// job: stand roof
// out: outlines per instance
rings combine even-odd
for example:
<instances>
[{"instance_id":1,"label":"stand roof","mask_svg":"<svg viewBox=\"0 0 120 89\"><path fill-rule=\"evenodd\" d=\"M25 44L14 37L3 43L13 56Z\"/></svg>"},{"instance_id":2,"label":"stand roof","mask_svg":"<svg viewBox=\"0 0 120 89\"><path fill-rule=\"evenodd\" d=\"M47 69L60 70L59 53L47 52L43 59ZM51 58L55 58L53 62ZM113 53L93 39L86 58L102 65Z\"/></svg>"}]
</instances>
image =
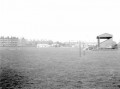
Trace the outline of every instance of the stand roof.
<instances>
[{"instance_id":1,"label":"stand roof","mask_svg":"<svg viewBox=\"0 0 120 89\"><path fill-rule=\"evenodd\" d=\"M112 34L111 34L106 33L102 34L98 36L97 35L97 39L108 39L113 37Z\"/></svg>"}]
</instances>

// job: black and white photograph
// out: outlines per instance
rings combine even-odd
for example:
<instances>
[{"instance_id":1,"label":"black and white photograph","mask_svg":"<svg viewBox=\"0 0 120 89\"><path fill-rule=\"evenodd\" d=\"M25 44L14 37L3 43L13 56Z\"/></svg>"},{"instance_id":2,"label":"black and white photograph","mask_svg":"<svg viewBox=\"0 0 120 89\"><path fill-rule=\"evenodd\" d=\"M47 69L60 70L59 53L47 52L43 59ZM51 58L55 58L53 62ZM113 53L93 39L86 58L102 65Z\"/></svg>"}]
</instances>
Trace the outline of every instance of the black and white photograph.
<instances>
[{"instance_id":1,"label":"black and white photograph","mask_svg":"<svg viewBox=\"0 0 120 89\"><path fill-rule=\"evenodd\" d=\"M120 0L0 0L0 89L120 89Z\"/></svg>"}]
</instances>

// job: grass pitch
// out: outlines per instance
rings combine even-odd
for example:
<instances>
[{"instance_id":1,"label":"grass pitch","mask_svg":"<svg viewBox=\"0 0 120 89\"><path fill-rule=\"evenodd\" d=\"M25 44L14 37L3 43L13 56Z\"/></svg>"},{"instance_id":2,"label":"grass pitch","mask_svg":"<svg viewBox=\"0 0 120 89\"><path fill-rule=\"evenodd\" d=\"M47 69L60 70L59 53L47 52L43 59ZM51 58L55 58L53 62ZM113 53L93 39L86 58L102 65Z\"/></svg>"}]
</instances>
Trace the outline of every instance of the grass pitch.
<instances>
[{"instance_id":1,"label":"grass pitch","mask_svg":"<svg viewBox=\"0 0 120 89\"><path fill-rule=\"evenodd\" d=\"M1 89L119 89L120 87L120 52L119 50L103 51L87 51L85 56L79 57L79 50L76 48L42 48L40 49L25 49L11 50L3 49L5 50L0 50L0 85Z\"/></svg>"}]
</instances>

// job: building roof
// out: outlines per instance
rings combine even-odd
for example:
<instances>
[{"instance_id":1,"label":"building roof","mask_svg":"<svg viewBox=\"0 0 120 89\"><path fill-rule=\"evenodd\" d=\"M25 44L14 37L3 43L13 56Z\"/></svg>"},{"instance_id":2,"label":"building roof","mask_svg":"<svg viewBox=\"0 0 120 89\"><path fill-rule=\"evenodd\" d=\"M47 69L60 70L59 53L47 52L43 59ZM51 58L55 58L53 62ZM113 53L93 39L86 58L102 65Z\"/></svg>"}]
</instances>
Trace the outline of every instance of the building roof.
<instances>
[{"instance_id":1,"label":"building roof","mask_svg":"<svg viewBox=\"0 0 120 89\"><path fill-rule=\"evenodd\" d=\"M105 34L102 34L96 37L99 38L112 38L113 36L114 35L107 33L103 33Z\"/></svg>"}]
</instances>

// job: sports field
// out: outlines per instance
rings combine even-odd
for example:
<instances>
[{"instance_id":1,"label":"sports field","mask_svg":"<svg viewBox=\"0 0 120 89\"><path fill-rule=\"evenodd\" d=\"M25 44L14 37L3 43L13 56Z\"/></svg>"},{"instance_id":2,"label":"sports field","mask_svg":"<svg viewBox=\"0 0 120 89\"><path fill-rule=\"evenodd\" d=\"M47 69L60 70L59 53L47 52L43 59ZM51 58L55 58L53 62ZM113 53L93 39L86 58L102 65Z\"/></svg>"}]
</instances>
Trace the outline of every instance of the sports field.
<instances>
[{"instance_id":1,"label":"sports field","mask_svg":"<svg viewBox=\"0 0 120 89\"><path fill-rule=\"evenodd\" d=\"M1 49L0 52L0 89L120 89L120 51L118 50L114 50L94 51L87 51L85 56L79 57L79 50L76 48L41 48L39 49L21 49L15 50Z\"/></svg>"}]
</instances>

